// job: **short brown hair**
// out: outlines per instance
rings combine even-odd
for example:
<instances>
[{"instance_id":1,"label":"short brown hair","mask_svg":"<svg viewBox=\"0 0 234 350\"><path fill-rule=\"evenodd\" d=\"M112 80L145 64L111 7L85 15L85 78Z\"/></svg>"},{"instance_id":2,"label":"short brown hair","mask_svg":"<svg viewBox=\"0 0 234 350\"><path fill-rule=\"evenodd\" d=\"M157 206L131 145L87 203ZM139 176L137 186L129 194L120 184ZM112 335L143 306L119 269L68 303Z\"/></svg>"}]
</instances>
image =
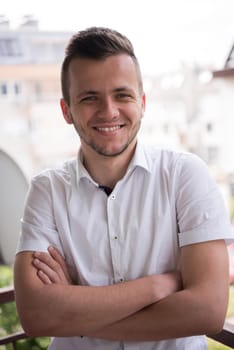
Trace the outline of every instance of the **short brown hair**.
<instances>
[{"instance_id":1,"label":"short brown hair","mask_svg":"<svg viewBox=\"0 0 234 350\"><path fill-rule=\"evenodd\" d=\"M61 72L61 80L62 94L64 99L68 104L70 103L69 90L68 71L70 62L75 58L87 58L97 60L103 59L109 56L118 54L125 53L131 57L135 63L139 79L139 87L141 92L143 91L142 80L139 64L134 52L134 49L132 44L128 38L115 30L107 28L101 27L91 27L87 29L82 31L80 31L73 36L69 42L65 52L65 57L62 65Z\"/></svg>"}]
</instances>

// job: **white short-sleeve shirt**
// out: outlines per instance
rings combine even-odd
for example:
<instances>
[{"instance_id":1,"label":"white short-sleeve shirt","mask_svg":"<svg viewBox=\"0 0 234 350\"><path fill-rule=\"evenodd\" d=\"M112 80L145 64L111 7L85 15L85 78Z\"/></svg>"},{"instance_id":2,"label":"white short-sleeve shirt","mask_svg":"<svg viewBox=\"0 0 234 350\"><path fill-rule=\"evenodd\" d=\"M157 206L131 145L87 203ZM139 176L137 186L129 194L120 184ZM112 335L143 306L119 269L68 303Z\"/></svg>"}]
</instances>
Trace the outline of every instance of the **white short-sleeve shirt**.
<instances>
[{"instance_id":1,"label":"white short-sleeve shirt","mask_svg":"<svg viewBox=\"0 0 234 350\"><path fill-rule=\"evenodd\" d=\"M57 247L65 257L71 274L78 284L97 286L112 284L156 273L163 273L177 268L180 247L190 244L218 239L233 240L234 236L219 189L209 174L207 167L201 159L189 153L160 150L150 146L145 147L138 144L133 158L124 177L118 182L109 197L90 177L82 163L80 153L77 160L68 161L59 169L45 171L33 178L26 202L17 252L29 250L47 251L49 244ZM156 342L125 342L107 341L85 337L53 338L49 350L79 349L86 350L98 349L103 350L131 349L138 350L206 350L205 337L197 336Z\"/></svg>"}]
</instances>

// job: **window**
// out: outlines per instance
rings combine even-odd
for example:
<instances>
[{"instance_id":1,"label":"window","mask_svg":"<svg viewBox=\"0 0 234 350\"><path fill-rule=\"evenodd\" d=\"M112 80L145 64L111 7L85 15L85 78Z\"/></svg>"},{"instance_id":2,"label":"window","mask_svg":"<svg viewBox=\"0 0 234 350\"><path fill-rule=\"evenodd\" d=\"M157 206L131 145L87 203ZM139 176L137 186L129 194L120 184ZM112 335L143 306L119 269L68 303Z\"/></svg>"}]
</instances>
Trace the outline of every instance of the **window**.
<instances>
[{"instance_id":1,"label":"window","mask_svg":"<svg viewBox=\"0 0 234 350\"><path fill-rule=\"evenodd\" d=\"M18 40L15 38L0 38L0 57L17 57L22 55L21 49Z\"/></svg>"},{"instance_id":2,"label":"window","mask_svg":"<svg viewBox=\"0 0 234 350\"><path fill-rule=\"evenodd\" d=\"M213 130L213 126L212 123L208 122L210 123L207 123L206 128L208 132L211 132Z\"/></svg>"},{"instance_id":3,"label":"window","mask_svg":"<svg viewBox=\"0 0 234 350\"><path fill-rule=\"evenodd\" d=\"M3 95L7 95L8 93L8 88L6 83L4 82L5 83L0 83L0 94Z\"/></svg>"},{"instance_id":4,"label":"window","mask_svg":"<svg viewBox=\"0 0 234 350\"><path fill-rule=\"evenodd\" d=\"M0 97L8 98L13 99L17 98L21 93L22 91L22 87L20 83L16 81L16 82L9 81L7 82L3 81L1 82L0 80Z\"/></svg>"},{"instance_id":5,"label":"window","mask_svg":"<svg viewBox=\"0 0 234 350\"><path fill-rule=\"evenodd\" d=\"M15 95L19 95L21 92L21 87L19 83L15 83L14 86L14 91Z\"/></svg>"}]
</instances>

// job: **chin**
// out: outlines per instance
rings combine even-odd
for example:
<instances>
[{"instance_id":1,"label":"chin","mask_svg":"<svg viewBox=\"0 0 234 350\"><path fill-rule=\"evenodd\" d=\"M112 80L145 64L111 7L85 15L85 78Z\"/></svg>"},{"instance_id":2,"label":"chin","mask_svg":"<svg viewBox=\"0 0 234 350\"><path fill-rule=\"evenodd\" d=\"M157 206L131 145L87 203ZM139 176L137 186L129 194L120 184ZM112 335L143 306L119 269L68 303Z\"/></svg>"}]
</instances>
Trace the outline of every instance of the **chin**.
<instances>
[{"instance_id":1,"label":"chin","mask_svg":"<svg viewBox=\"0 0 234 350\"><path fill-rule=\"evenodd\" d=\"M99 154L107 157L116 157L122 154L128 150L129 148L129 144L126 145L122 147L117 148L109 150L105 149L106 150L102 149L96 150Z\"/></svg>"}]
</instances>

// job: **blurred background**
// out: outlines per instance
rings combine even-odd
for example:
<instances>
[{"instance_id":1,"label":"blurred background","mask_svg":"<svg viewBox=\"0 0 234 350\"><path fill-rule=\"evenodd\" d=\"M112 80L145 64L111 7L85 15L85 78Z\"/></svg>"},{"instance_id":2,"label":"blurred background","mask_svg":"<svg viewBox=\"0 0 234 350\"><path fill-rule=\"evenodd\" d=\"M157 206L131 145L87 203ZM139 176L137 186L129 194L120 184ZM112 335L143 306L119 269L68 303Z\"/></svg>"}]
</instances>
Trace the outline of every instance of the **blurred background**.
<instances>
[{"instance_id":1,"label":"blurred background","mask_svg":"<svg viewBox=\"0 0 234 350\"><path fill-rule=\"evenodd\" d=\"M128 36L133 44L142 69L145 90L147 97L147 106L140 135L143 141L157 146L194 152L207 163L222 192L230 217L234 221L234 127L234 0L226 0L120 0L113 2L109 0L68 0L64 1L32 0L0 0L0 264L0 286L12 284L12 264L20 227L20 219L23 209L24 200L31 177L43 169L59 165L66 159L76 156L79 145L79 140L72 128L64 122L59 105L60 93L60 69L67 43L72 34L90 26L107 26L117 30ZM19 324L14 305L5 310L3 304L0 308L0 335L11 333L19 328ZM45 339L32 339L17 345L22 349L46 349L49 341ZM229 248L230 264L230 284L234 283L234 245ZM234 315L234 290L231 286L228 317ZM209 339L209 349L227 349L215 344ZM0 346L4 350L9 348Z\"/></svg>"},{"instance_id":2,"label":"blurred background","mask_svg":"<svg viewBox=\"0 0 234 350\"><path fill-rule=\"evenodd\" d=\"M8 248L4 246L7 225L17 222L22 210L19 205L14 218L12 211L21 201L30 178L44 168L57 166L68 158L76 156L79 141L72 127L64 122L59 105L60 93L60 70L66 44L73 33L90 26L107 26L118 30L129 37L135 48L142 70L147 101L147 106L140 135L142 140L160 147L172 148L194 152L206 161L221 190L231 217L234 218L234 159L233 154L234 146L234 0L149 0L141 1L121 0L113 2L107 0L91 1L68 0L59 2L23 0L17 1L11 0L1 1L0 10L0 174L0 221L7 220L4 229L0 224L0 256ZM18 234L18 226L13 226L11 237ZM21 184L14 187L19 176L23 178ZM9 161L12 163L8 171Z\"/></svg>"}]
</instances>

